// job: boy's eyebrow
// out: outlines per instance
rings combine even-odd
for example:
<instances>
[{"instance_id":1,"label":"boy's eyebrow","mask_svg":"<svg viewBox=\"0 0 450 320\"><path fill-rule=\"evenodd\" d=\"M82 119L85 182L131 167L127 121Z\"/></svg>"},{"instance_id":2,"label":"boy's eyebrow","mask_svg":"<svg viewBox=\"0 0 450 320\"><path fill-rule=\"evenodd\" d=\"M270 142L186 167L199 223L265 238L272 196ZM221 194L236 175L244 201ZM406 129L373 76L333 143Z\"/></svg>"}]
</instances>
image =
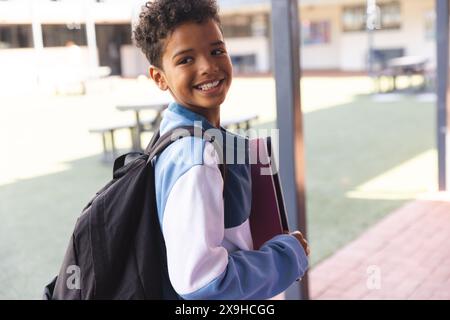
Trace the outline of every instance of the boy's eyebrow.
<instances>
[{"instance_id":1,"label":"boy's eyebrow","mask_svg":"<svg viewBox=\"0 0 450 320\"><path fill-rule=\"evenodd\" d=\"M172 58L172 60L176 57L182 54L189 52L194 51L194 49L187 49L180 51L175 54ZM210 46L225 45L225 43L223 41L219 40L218 41L211 43Z\"/></svg>"},{"instance_id":2,"label":"boy's eyebrow","mask_svg":"<svg viewBox=\"0 0 450 320\"><path fill-rule=\"evenodd\" d=\"M212 46L221 45L225 45L225 43L223 41L219 40L215 42L210 44Z\"/></svg>"},{"instance_id":3,"label":"boy's eyebrow","mask_svg":"<svg viewBox=\"0 0 450 320\"><path fill-rule=\"evenodd\" d=\"M193 49L185 49L187 50L183 50L176 53L172 58L172 60L176 57L185 53L190 52L195 50Z\"/></svg>"}]
</instances>

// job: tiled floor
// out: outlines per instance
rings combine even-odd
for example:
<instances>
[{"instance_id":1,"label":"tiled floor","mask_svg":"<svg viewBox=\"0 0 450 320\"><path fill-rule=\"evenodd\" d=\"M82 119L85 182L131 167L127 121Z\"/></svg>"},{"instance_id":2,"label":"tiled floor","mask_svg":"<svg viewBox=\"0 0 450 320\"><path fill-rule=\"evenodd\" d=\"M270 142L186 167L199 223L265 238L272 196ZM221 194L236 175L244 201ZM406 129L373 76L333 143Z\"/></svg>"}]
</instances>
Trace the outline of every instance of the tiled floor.
<instances>
[{"instance_id":1,"label":"tiled floor","mask_svg":"<svg viewBox=\"0 0 450 320\"><path fill-rule=\"evenodd\" d=\"M309 274L311 299L450 299L450 193L435 193L426 195L408 204L389 215L354 241L315 267Z\"/></svg>"}]
</instances>

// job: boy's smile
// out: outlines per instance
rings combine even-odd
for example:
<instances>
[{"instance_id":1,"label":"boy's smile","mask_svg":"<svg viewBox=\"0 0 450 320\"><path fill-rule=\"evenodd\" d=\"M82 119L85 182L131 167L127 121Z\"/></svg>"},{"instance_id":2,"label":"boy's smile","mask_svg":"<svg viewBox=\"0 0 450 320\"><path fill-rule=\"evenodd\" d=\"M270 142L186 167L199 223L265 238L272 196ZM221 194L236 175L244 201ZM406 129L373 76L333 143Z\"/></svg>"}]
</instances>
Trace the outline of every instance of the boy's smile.
<instances>
[{"instance_id":1,"label":"boy's smile","mask_svg":"<svg viewBox=\"0 0 450 320\"><path fill-rule=\"evenodd\" d=\"M162 60L162 70L153 66L150 69L150 75L162 90L169 89L176 102L206 117L209 121L218 127L220 106L224 101L232 80L232 70L231 61L226 49L222 34L216 22L211 19L201 24L193 22L188 22L180 25L165 39Z\"/></svg>"}]
</instances>

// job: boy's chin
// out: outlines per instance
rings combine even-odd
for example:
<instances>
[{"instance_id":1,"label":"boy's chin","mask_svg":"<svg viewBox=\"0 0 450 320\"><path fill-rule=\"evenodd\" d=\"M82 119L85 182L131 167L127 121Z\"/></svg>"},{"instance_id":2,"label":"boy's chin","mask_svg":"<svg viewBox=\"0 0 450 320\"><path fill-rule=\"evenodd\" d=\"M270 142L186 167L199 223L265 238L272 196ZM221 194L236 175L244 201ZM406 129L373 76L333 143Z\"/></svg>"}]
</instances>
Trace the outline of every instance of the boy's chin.
<instances>
[{"instance_id":1,"label":"boy's chin","mask_svg":"<svg viewBox=\"0 0 450 320\"><path fill-rule=\"evenodd\" d=\"M197 101L197 106L206 109L212 109L220 107L220 106L224 101L226 99L215 99L211 100L207 99L210 101Z\"/></svg>"}]
</instances>

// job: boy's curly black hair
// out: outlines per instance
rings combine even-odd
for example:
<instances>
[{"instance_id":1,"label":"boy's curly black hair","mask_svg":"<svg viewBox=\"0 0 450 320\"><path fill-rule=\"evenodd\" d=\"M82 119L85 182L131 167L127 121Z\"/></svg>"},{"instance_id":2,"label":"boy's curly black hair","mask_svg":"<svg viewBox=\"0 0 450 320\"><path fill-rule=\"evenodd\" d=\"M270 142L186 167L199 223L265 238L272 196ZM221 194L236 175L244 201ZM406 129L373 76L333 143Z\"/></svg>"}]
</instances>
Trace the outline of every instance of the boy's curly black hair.
<instances>
[{"instance_id":1,"label":"boy's curly black hair","mask_svg":"<svg viewBox=\"0 0 450 320\"><path fill-rule=\"evenodd\" d=\"M220 27L221 25L218 13L218 7L215 0L154 0L148 2L142 7L142 11L139 16L139 21L134 31L134 38L138 47L140 47L150 63L158 68L162 68L162 58L164 47L164 41L176 27L183 23L193 21L198 23L202 23L210 19L214 20Z\"/></svg>"}]
</instances>

